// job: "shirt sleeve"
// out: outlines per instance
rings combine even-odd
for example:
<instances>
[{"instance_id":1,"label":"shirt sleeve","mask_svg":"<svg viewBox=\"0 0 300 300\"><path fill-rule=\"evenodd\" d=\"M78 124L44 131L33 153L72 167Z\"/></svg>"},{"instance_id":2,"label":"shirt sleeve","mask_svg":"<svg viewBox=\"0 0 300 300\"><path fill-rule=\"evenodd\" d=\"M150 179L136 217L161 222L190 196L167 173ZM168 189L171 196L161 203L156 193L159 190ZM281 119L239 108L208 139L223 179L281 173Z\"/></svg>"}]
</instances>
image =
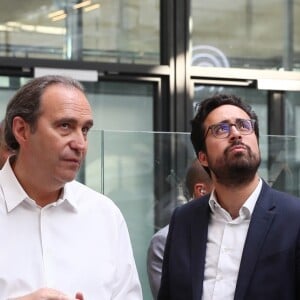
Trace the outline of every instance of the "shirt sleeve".
<instances>
[{"instance_id":1,"label":"shirt sleeve","mask_svg":"<svg viewBox=\"0 0 300 300\"><path fill-rule=\"evenodd\" d=\"M166 241L167 231L166 233L162 230L163 231L158 231L152 238L148 249L147 258L147 270L150 287L154 298L155 299L157 298L158 292L160 285L161 279L162 267L164 251Z\"/></svg>"},{"instance_id":2,"label":"shirt sleeve","mask_svg":"<svg viewBox=\"0 0 300 300\"><path fill-rule=\"evenodd\" d=\"M124 218L119 225L119 234L117 255L116 260L117 260L116 275L116 279L113 290L112 300L141 300L143 299L141 286L134 258L130 239L127 226Z\"/></svg>"}]
</instances>

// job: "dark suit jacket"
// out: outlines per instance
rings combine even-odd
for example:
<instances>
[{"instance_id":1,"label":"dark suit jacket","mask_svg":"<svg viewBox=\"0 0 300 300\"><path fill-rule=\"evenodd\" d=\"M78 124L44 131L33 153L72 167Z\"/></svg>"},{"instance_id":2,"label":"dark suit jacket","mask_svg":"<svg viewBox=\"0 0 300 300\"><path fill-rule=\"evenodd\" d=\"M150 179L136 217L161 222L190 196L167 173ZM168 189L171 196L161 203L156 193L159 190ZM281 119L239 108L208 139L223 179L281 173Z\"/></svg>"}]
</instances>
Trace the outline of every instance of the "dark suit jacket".
<instances>
[{"instance_id":1,"label":"dark suit jacket","mask_svg":"<svg viewBox=\"0 0 300 300\"><path fill-rule=\"evenodd\" d=\"M284 299L289 300L300 299L300 199L272 189L264 182L252 215L242 255L235 293L234 300L265 300ZM165 250L161 284L158 300L200 300L202 295L202 288L203 284L208 223L210 216L210 209L208 204L209 194L198 200L190 202L176 209L172 216Z\"/></svg>"}]
</instances>

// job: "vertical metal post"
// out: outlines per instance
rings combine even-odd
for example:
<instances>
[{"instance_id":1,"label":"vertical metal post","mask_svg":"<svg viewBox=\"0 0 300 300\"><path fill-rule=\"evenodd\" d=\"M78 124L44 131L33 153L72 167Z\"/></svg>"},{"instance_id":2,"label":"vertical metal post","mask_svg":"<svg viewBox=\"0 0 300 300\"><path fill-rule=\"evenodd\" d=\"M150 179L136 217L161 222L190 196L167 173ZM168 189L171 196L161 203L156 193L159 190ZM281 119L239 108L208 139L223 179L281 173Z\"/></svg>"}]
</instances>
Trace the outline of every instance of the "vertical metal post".
<instances>
[{"instance_id":1,"label":"vertical metal post","mask_svg":"<svg viewBox=\"0 0 300 300\"><path fill-rule=\"evenodd\" d=\"M284 2L283 0L284 6L284 14L283 18L284 28L284 40L283 61L283 66L284 70L293 70L293 46L294 42L293 40L294 28L293 7L293 0L285 0Z\"/></svg>"},{"instance_id":2,"label":"vertical metal post","mask_svg":"<svg viewBox=\"0 0 300 300\"><path fill-rule=\"evenodd\" d=\"M82 58L83 41L82 40L83 36L82 31L83 31L82 22L82 9L74 9L73 5L81 1L71 1L66 4L65 10L67 15L66 20L66 35L65 40L66 52L65 50L66 55L65 59L72 60L81 60Z\"/></svg>"}]
</instances>

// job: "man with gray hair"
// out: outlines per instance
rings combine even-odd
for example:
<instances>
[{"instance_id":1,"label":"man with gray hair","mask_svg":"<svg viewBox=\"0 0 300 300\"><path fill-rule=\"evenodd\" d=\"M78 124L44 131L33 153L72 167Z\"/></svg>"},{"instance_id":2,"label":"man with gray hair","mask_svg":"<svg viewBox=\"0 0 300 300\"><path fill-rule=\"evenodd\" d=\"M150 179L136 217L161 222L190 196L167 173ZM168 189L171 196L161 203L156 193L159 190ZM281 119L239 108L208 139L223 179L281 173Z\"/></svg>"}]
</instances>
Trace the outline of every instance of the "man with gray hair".
<instances>
[{"instance_id":1,"label":"man with gray hair","mask_svg":"<svg viewBox=\"0 0 300 300\"><path fill-rule=\"evenodd\" d=\"M18 91L8 104L5 119L5 138L7 145L16 152L6 162L0 173L0 239L4 242L0 257L0 299L37 300L80 300L87 299L116 300L138 300L143 299L126 223L120 211L110 199L74 180L87 152L87 135L93 124L92 111L81 84L73 79L61 76L45 76L31 80Z\"/></svg>"}]
</instances>

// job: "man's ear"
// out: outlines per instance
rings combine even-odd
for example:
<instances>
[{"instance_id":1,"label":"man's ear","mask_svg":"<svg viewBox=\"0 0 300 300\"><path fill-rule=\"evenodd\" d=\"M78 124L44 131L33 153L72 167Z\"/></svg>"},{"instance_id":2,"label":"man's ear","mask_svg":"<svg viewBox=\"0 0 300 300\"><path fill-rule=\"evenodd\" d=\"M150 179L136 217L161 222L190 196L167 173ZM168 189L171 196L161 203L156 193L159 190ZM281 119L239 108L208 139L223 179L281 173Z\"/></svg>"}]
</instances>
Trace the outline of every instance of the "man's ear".
<instances>
[{"instance_id":1,"label":"man's ear","mask_svg":"<svg viewBox=\"0 0 300 300\"><path fill-rule=\"evenodd\" d=\"M201 150L198 154L198 159L200 162L202 166L206 167L208 166L207 157L206 153L205 153L202 151Z\"/></svg>"},{"instance_id":2,"label":"man's ear","mask_svg":"<svg viewBox=\"0 0 300 300\"><path fill-rule=\"evenodd\" d=\"M204 184L202 183L197 183L194 185L193 192L193 196L195 199L199 198L205 194L206 194L206 191L204 189Z\"/></svg>"},{"instance_id":3,"label":"man's ear","mask_svg":"<svg viewBox=\"0 0 300 300\"><path fill-rule=\"evenodd\" d=\"M29 134L31 129L30 128L29 124L21 117L19 116L15 116L12 123L12 131L15 137L19 144L21 144L27 140Z\"/></svg>"}]
</instances>

